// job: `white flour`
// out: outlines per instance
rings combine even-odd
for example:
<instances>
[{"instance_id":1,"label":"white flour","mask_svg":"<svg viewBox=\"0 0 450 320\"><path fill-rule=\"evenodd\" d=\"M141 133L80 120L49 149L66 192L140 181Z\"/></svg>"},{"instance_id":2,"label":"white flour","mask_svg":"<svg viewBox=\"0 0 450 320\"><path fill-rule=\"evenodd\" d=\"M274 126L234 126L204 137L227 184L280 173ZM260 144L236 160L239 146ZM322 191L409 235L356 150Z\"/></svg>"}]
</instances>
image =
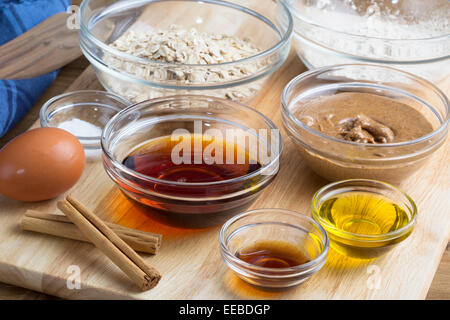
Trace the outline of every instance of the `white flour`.
<instances>
[{"instance_id":1,"label":"white flour","mask_svg":"<svg viewBox=\"0 0 450 320\"><path fill-rule=\"evenodd\" d=\"M450 14L450 4L447 0L435 1L415 1L411 0L405 1L397 0L387 1L377 0L365 1L369 4L364 10L357 6L353 0L347 1L341 1L321 0L314 6L308 6L304 7L303 14L322 26L338 31L350 34L362 36L386 39L423 39L448 35L450 34L450 26L449 22ZM425 5L433 3L441 2L442 10L432 10ZM381 9L384 2L393 3L392 8ZM401 14L401 12L407 12L407 14ZM422 10L427 13L425 15Z\"/></svg>"},{"instance_id":2,"label":"white flour","mask_svg":"<svg viewBox=\"0 0 450 320\"><path fill-rule=\"evenodd\" d=\"M295 29L294 44L300 56L309 67L318 67L336 64L349 63L366 63L371 61L359 61L357 57L368 58L377 62L390 61L397 61L403 63L389 65L414 73L421 75L431 80L437 80L444 77L450 68L450 59L431 62L429 61L417 63L422 60L440 59L450 55L450 1L445 0L427 1L400 0L382 1L366 1L370 4L363 10L354 4L362 1L344 0L339 1L321 0L312 5L305 6L301 3L306 1L290 1L295 8L305 17L316 24L341 33L332 32L326 29L314 27L300 19L295 17ZM442 37L439 41L419 41L416 39L429 39L434 37ZM389 10L381 5L390 1ZM438 3L439 7L433 8L431 3ZM414 62L414 64L402 64L405 62ZM408 12L407 16L400 12ZM323 47L334 50L329 51Z\"/></svg>"}]
</instances>

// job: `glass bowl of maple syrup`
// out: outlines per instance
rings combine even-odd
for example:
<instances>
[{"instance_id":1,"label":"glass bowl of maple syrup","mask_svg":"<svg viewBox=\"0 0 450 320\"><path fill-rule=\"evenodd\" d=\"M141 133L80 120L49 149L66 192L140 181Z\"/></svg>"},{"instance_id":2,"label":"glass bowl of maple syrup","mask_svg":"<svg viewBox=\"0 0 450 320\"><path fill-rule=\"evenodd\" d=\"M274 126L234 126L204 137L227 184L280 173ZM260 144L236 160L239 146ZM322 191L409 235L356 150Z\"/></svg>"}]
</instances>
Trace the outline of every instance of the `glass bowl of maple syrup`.
<instances>
[{"instance_id":1,"label":"glass bowl of maple syrup","mask_svg":"<svg viewBox=\"0 0 450 320\"><path fill-rule=\"evenodd\" d=\"M242 213L232 218L223 225L219 235L221 254L228 267L236 273L238 277L251 284L259 287L277 289L286 288L298 285L308 279L322 268L326 261L329 247L329 242L327 234L323 228L310 217L296 212L282 209L258 209Z\"/></svg>"},{"instance_id":2,"label":"glass bowl of maple syrup","mask_svg":"<svg viewBox=\"0 0 450 320\"><path fill-rule=\"evenodd\" d=\"M149 215L166 224L194 228L221 224L232 215L242 212L256 199L264 188L268 186L278 173L282 144L279 131L272 121L254 109L232 101L213 97L194 95L180 95L149 100L131 106L120 112L106 125L102 135L103 162L107 173L126 195L144 206Z\"/></svg>"}]
</instances>

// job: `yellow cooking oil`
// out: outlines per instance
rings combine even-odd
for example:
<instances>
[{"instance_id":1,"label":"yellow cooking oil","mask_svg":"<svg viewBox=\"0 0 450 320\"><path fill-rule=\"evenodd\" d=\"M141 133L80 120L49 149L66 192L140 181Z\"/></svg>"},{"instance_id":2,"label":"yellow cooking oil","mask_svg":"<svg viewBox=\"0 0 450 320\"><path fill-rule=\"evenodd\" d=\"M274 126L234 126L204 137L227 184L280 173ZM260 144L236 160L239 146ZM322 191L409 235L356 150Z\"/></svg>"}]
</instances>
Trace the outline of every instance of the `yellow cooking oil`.
<instances>
[{"instance_id":1,"label":"yellow cooking oil","mask_svg":"<svg viewBox=\"0 0 450 320\"><path fill-rule=\"evenodd\" d=\"M406 230L400 236L389 234L405 227L410 222L411 216L400 206L390 199L382 195L368 192L361 192L346 192L330 197L321 204L318 211L319 220L323 220L322 226L325 228L330 238L332 248L340 253L350 257L367 259L377 257L389 250L395 244L408 237L413 228Z\"/></svg>"}]
</instances>

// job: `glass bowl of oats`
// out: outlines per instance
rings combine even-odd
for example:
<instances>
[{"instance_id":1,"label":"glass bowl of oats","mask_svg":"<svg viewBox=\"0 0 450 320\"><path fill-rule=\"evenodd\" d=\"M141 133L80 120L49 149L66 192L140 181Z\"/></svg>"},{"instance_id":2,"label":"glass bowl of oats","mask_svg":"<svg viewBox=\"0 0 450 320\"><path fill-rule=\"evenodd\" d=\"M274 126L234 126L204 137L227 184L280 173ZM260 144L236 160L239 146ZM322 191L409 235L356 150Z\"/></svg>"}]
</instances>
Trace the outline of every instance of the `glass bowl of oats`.
<instances>
[{"instance_id":1,"label":"glass bowl of oats","mask_svg":"<svg viewBox=\"0 0 450 320\"><path fill-rule=\"evenodd\" d=\"M99 80L106 89L134 102L138 102L164 96L184 94L202 94L247 103L259 92L269 75L283 64L289 54L290 42L293 26L292 18L285 4L278 2L268 1L262 5L260 1L231 0L226 2L211 0L165 1L147 0L131 1L87 0L82 3L80 10L80 42L81 50L93 66Z\"/></svg>"}]
</instances>

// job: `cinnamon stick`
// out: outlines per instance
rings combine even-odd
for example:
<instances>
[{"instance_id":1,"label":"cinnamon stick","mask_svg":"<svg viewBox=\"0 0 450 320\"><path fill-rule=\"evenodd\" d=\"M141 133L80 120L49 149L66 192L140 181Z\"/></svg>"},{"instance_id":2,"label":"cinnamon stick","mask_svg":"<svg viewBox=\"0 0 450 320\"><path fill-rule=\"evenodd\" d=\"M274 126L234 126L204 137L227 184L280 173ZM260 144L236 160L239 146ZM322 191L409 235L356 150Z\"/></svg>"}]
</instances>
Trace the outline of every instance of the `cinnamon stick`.
<instances>
[{"instance_id":1,"label":"cinnamon stick","mask_svg":"<svg viewBox=\"0 0 450 320\"><path fill-rule=\"evenodd\" d=\"M161 277L160 273L154 268L149 265L131 248L112 231L108 226L73 197L69 195L64 201L58 201L57 206L81 231L87 238L109 258L135 283L144 291L153 288L159 281Z\"/></svg>"},{"instance_id":2,"label":"cinnamon stick","mask_svg":"<svg viewBox=\"0 0 450 320\"><path fill-rule=\"evenodd\" d=\"M23 230L32 231L47 234L64 238L88 242L90 241L65 215L50 214L32 210L27 210L21 222L21 226ZM111 229L134 250L147 253L156 254L161 245L161 235L128 228L116 224L105 222L106 225Z\"/></svg>"}]
</instances>

